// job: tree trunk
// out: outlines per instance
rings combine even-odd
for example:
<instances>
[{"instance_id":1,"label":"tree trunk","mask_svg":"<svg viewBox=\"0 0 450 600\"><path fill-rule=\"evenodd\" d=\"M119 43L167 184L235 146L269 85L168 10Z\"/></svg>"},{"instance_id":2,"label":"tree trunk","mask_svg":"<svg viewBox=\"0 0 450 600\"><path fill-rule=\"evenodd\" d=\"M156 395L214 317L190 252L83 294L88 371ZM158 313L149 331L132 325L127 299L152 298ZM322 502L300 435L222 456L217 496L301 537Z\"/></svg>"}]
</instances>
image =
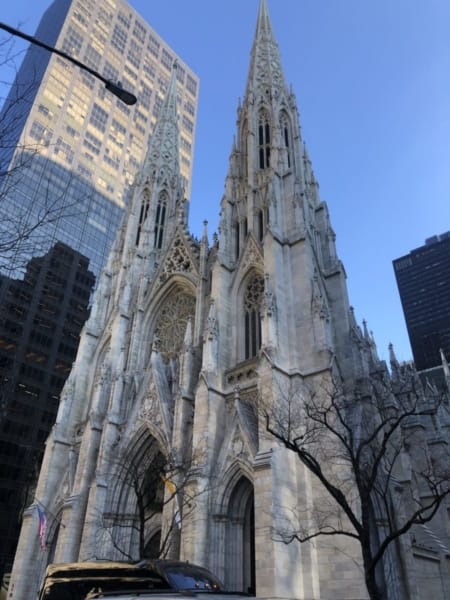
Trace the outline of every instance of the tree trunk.
<instances>
[{"instance_id":1,"label":"tree trunk","mask_svg":"<svg viewBox=\"0 0 450 600\"><path fill-rule=\"evenodd\" d=\"M361 546L363 558L364 572L365 581L370 600L386 600L383 596L376 581L375 568L370 548L370 537L365 540L361 540Z\"/></svg>"},{"instance_id":2,"label":"tree trunk","mask_svg":"<svg viewBox=\"0 0 450 600\"><path fill-rule=\"evenodd\" d=\"M386 600L382 595L380 591L376 582L374 569L370 569L369 571L365 569L365 581L370 600Z\"/></svg>"}]
</instances>

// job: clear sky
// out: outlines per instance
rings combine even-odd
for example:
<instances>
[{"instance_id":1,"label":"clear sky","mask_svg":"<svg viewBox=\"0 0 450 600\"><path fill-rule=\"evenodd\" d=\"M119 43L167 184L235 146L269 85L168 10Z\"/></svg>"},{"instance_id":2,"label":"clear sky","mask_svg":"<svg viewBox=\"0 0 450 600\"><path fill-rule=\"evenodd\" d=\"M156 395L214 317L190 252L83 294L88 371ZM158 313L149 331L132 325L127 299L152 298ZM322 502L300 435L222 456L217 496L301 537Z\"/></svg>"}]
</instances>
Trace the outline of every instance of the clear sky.
<instances>
[{"instance_id":1,"label":"clear sky","mask_svg":"<svg viewBox=\"0 0 450 600\"><path fill-rule=\"evenodd\" d=\"M400 361L412 358L391 262L423 243L427 237L450 230L450 1L442 0L267 0L273 27L280 49L286 78L296 93L302 128L323 200L327 201L337 239L337 248L347 272L350 301L360 322L365 318L377 341L380 357L387 358L387 345L392 341ZM196 72L201 80L190 216L190 231L200 236L203 220L208 219L210 235L217 227L219 209L235 127L238 97L243 96L259 0L131 0L131 4ZM50 0L6 0L1 3L0 19L31 34Z\"/></svg>"}]
</instances>

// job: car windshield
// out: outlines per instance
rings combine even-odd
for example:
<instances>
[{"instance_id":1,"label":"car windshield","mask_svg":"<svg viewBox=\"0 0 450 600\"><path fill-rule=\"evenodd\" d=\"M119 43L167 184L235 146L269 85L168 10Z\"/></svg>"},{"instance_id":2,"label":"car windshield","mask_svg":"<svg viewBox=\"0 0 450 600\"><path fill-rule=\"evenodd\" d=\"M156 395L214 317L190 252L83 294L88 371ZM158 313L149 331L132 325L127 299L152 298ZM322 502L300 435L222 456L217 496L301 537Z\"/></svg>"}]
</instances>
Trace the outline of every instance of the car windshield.
<instances>
[{"instance_id":1,"label":"car windshield","mask_svg":"<svg viewBox=\"0 0 450 600\"><path fill-rule=\"evenodd\" d=\"M216 592L222 590L222 586L221 582L205 569L187 564L185 565L178 565L175 567L168 567L164 569L165 574L172 587L178 590L207 591L212 591Z\"/></svg>"}]
</instances>

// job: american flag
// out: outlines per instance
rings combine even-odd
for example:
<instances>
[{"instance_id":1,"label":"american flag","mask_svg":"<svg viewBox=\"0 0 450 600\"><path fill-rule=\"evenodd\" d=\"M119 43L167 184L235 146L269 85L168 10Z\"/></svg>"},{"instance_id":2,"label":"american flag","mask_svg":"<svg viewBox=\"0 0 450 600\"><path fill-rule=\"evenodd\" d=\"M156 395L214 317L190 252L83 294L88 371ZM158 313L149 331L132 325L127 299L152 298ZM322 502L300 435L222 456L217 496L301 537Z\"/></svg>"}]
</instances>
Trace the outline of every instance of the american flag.
<instances>
[{"instance_id":1,"label":"american flag","mask_svg":"<svg viewBox=\"0 0 450 600\"><path fill-rule=\"evenodd\" d=\"M38 513L39 521L38 533L40 541L40 545L43 550L47 550L46 538L47 522L47 518L44 512L38 504L37 509Z\"/></svg>"}]
</instances>

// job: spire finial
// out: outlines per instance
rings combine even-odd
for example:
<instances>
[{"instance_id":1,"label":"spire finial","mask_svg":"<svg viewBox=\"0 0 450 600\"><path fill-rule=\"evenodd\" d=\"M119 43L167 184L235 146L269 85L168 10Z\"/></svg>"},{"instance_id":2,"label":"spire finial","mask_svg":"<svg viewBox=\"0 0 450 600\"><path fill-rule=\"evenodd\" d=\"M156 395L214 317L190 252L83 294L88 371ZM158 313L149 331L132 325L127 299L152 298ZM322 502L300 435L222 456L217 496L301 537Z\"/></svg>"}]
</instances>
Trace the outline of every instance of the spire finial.
<instances>
[{"instance_id":1,"label":"spire finial","mask_svg":"<svg viewBox=\"0 0 450 600\"><path fill-rule=\"evenodd\" d=\"M205 220L203 222L203 229L202 238L203 240L207 240L208 239L208 235L207 228L208 222L209 221Z\"/></svg>"},{"instance_id":2,"label":"spire finial","mask_svg":"<svg viewBox=\"0 0 450 600\"><path fill-rule=\"evenodd\" d=\"M288 95L288 91L285 82L278 47L273 34L270 20L267 8L266 0L260 0L259 10L258 15L254 40L252 50L251 62L247 84L246 98L255 95L267 96L268 90L271 90L271 97L277 98L283 91Z\"/></svg>"},{"instance_id":3,"label":"spire finial","mask_svg":"<svg viewBox=\"0 0 450 600\"><path fill-rule=\"evenodd\" d=\"M390 362L393 367L398 367L399 365L394 349L394 347L392 343L389 343L388 347L389 353Z\"/></svg>"},{"instance_id":4,"label":"spire finial","mask_svg":"<svg viewBox=\"0 0 450 600\"><path fill-rule=\"evenodd\" d=\"M154 131L150 139L147 154L141 174L142 179L152 171L158 171L162 166L170 171L170 175L179 175L179 169L178 158L179 154L178 143L179 132L178 127L177 94L177 61L174 61L170 78L164 100L158 115ZM170 151L167 151L167 144L170 139L171 146ZM166 150L163 157L162 149L164 146Z\"/></svg>"}]
</instances>

